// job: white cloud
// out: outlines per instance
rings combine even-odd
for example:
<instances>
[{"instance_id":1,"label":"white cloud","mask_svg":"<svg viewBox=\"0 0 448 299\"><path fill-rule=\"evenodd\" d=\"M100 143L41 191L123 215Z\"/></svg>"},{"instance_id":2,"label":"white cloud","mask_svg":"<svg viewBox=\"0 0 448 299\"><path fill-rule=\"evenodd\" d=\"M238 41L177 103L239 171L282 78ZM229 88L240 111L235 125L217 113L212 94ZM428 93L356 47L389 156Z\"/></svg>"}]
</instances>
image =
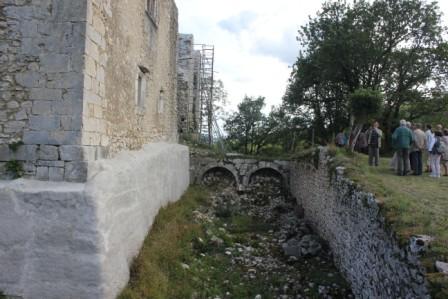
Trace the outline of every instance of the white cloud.
<instances>
[{"instance_id":1,"label":"white cloud","mask_svg":"<svg viewBox=\"0 0 448 299\"><path fill-rule=\"evenodd\" d=\"M215 45L215 67L218 78L222 79L229 96L229 109L234 109L245 95L254 96L266 96L267 107L280 104L291 71L289 67L294 63L298 53L298 44L295 39L298 29L308 21L308 16L314 16L324 0L278 0L274 2L269 0L176 0L179 11L179 32L195 34L195 42ZM442 11L448 11L448 0L441 0L440 5Z\"/></svg>"}]
</instances>

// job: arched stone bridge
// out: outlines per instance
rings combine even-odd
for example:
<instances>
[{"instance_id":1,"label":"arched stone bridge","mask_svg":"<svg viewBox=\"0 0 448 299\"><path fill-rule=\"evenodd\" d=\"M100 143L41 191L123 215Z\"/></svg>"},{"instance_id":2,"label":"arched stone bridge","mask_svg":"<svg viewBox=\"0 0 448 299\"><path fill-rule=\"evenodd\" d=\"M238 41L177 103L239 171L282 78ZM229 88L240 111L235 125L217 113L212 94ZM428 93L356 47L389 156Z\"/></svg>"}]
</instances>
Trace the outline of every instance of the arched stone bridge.
<instances>
[{"instance_id":1,"label":"arched stone bridge","mask_svg":"<svg viewBox=\"0 0 448 299\"><path fill-rule=\"evenodd\" d=\"M192 152L190 162L190 168L191 182L193 183L200 184L207 173L214 170L221 170L232 174L232 175L235 180L238 191L248 191L252 177L261 171L269 170L281 176L284 189L289 191L290 169L290 161L278 160L264 160L250 159L239 155L231 154L226 155L224 158L209 157L198 155Z\"/></svg>"}]
</instances>

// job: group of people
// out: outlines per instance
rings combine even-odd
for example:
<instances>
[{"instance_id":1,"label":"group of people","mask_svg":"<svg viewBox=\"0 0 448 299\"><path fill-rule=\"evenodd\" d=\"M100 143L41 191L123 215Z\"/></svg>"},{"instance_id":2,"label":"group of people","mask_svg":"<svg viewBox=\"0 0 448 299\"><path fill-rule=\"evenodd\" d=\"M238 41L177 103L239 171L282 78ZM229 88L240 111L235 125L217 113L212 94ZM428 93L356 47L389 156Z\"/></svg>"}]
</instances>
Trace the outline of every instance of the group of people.
<instances>
[{"instance_id":1,"label":"group of people","mask_svg":"<svg viewBox=\"0 0 448 299\"><path fill-rule=\"evenodd\" d=\"M430 176L436 178L443 176L448 176L448 129L439 124L433 129L431 125L426 125L426 131L423 131L422 125L417 123L413 124L401 119L399 127L394 130L392 137L392 147L396 150L391 161L391 166L399 176L414 175L418 176L423 174L424 160L426 161L426 172L430 172ZM360 133L357 139L355 149L361 152L368 154L369 166L378 166L379 162L380 150L382 146L383 132L379 127L379 123L375 121L370 128ZM340 132L336 137L336 145L343 146L349 142L344 133ZM441 171L443 168L443 175Z\"/></svg>"},{"instance_id":2,"label":"group of people","mask_svg":"<svg viewBox=\"0 0 448 299\"><path fill-rule=\"evenodd\" d=\"M431 125L426 125L426 131L423 131L421 124L413 124L401 119L400 125L394 132L392 136L392 142L396 152L391 162L391 166L397 171L397 174L402 176L410 174L419 175L423 175L423 155L427 156L426 163L426 171L431 173L430 176L436 178L441 178L441 167L444 171L443 176L448 176L448 128L444 129L442 125L437 125L434 131Z\"/></svg>"}]
</instances>

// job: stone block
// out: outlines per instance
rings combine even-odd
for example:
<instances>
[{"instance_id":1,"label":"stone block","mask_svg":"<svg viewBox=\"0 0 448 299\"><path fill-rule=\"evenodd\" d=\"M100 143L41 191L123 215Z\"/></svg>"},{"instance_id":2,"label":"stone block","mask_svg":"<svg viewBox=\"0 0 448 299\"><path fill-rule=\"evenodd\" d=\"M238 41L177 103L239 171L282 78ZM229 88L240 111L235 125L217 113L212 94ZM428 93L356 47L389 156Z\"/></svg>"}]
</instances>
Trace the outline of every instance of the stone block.
<instances>
[{"instance_id":1,"label":"stone block","mask_svg":"<svg viewBox=\"0 0 448 299\"><path fill-rule=\"evenodd\" d=\"M4 133L17 133L22 131L25 127L26 123L23 121L8 121L4 126Z\"/></svg>"},{"instance_id":2,"label":"stone block","mask_svg":"<svg viewBox=\"0 0 448 299\"><path fill-rule=\"evenodd\" d=\"M14 158L12 152L7 144L0 144L0 161L9 161Z\"/></svg>"},{"instance_id":3,"label":"stone block","mask_svg":"<svg viewBox=\"0 0 448 299\"><path fill-rule=\"evenodd\" d=\"M87 1L56 1L54 4L54 11L53 15L55 16L55 20L59 22L77 22L86 21L87 15Z\"/></svg>"},{"instance_id":4,"label":"stone block","mask_svg":"<svg viewBox=\"0 0 448 299\"><path fill-rule=\"evenodd\" d=\"M55 115L70 115L74 117L82 114L82 107L80 104L66 100L62 100L64 101L60 101L54 102L53 107L53 111Z\"/></svg>"},{"instance_id":5,"label":"stone block","mask_svg":"<svg viewBox=\"0 0 448 299\"><path fill-rule=\"evenodd\" d=\"M49 170L49 180L52 181L63 181L64 179L64 168L54 167L50 167Z\"/></svg>"},{"instance_id":6,"label":"stone block","mask_svg":"<svg viewBox=\"0 0 448 299\"><path fill-rule=\"evenodd\" d=\"M37 161L36 165L39 166L52 167L56 167L60 168L65 166L65 162L63 161L58 161L60 160L52 161L40 160L38 161Z\"/></svg>"},{"instance_id":7,"label":"stone block","mask_svg":"<svg viewBox=\"0 0 448 299\"><path fill-rule=\"evenodd\" d=\"M96 78L96 63L94 59L90 56L86 56L85 59L85 72L86 74L92 76L90 77Z\"/></svg>"},{"instance_id":8,"label":"stone block","mask_svg":"<svg viewBox=\"0 0 448 299\"><path fill-rule=\"evenodd\" d=\"M82 107L83 99L83 92L81 89L77 89L75 90L68 90L63 96L63 100L72 102L74 104L81 105Z\"/></svg>"},{"instance_id":9,"label":"stone block","mask_svg":"<svg viewBox=\"0 0 448 299\"><path fill-rule=\"evenodd\" d=\"M61 116L61 124L62 130L67 131L73 131L80 130L82 125L82 121L81 117L73 115L69 116Z\"/></svg>"},{"instance_id":10,"label":"stone block","mask_svg":"<svg viewBox=\"0 0 448 299\"><path fill-rule=\"evenodd\" d=\"M98 47L99 46L92 41L93 40L87 39L86 40L86 53L92 60L93 61L97 61L97 63L100 59L100 55Z\"/></svg>"},{"instance_id":11,"label":"stone block","mask_svg":"<svg viewBox=\"0 0 448 299\"><path fill-rule=\"evenodd\" d=\"M48 73L64 73L69 71L70 61L70 56L65 54L46 54L40 56L41 68L42 71Z\"/></svg>"},{"instance_id":12,"label":"stone block","mask_svg":"<svg viewBox=\"0 0 448 299\"><path fill-rule=\"evenodd\" d=\"M32 144L30 145L37 144L48 144L50 140L50 136L49 132L45 131L27 131L29 132L24 132L23 137L23 142L26 144Z\"/></svg>"},{"instance_id":13,"label":"stone block","mask_svg":"<svg viewBox=\"0 0 448 299\"><path fill-rule=\"evenodd\" d=\"M65 167L65 171L64 178L66 181L73 182L84 182L87 180L88 170L88 163L84 162L68 162Z\"/></svg>"},{"instance_id":14,"label":"stone block","mask_svg":"<svg viewBox=\"0 0 448 299\"><path fill-rule=\"evenodd\" d=\"M29 96L31 100L52 100L50 101L58 100L62 98L62 90L60 89L39 88L32 88L30 92L30 96Z\"/></svg>"},{"instance_id":15,"label":"stone block","mask_svg":"<svg viewBox=\"0 0 448 299\"><path fill-rule=\"evenodd\" d=\"M56 116L47 116L37 115L34 115L30 116L29 128L32 130L36 131L47 130L51 131L52 130L58 130L60 127L60 118Z\"/></svg>"},{"instance_id":16,"label":"stone block","mask_svg":"<svg viewBox=\"0 0 448 299\"><path fill-rule=\"evenodd\" d=\"M39 180L48 180L49 178L49 168L47 167L42 167L40 166L36 168L36 178Z\"/></svg>"},{"instance_id":17,"label":"stone block","mask_svg":"<svg viewBox=\"0 0 448 299\"><path fill-rule=\"evenodd\" d=\"M16 160L27 161L33 161L37 160L38 155L37 154L38 145L23 145L19 147L16 153L14 153L14 156Z\"/></svg>"},{"instance_id":18,"label":"stone block","mask_svg":"<svg viewBox=\"0 0 448 299\"><path fill-rule=\"evenodd\" d=\"M82 74L75 72L70 72L61 74L59 73L49 74L48 78L47 87L49 88L53 88L57 89L61 88L66 89L78 89L82 88L83 84L83 78Z\"/></svg>"},{"instance_id":19,"label":"stone block","mask_svg":"<svg viewBox=\"0 0 448 299\"><path fill-rule=\"evenodd\" d=\"M24 162L23 165L24 176L33 177L35 177L36 173L36 166L34 162L32 162L26 161L28 162Z\"/></svg>"},{"instance_id":20,"label":"stone block","mask_svg":"<svg viewBox=\"0 0 448 299\"><path fill-rule=\"evenodd\" d=\"M21 110L15 114L15 120L18 121L24 120L28 119L28 116L25 109L23 109Z\"/></svg>"},{"instance_id":21,"label":"stone block","mask_svg":"<svg viewBox=\"0 0 448 299\"><path fill-rule=\"evenodd\" d=\"M59 148L61 160L66 161L83 161L84 159L84 150L82 146L70 145L64 145Z\"/></svg>"},{"instance_id":22,"label":"stone block","mask_svg":"<svg viewBox=\"0 0 448 299\"><path fill-rule=\"evenodd\" d=\"M81 139L81 135L80 131L55 131L50 134L49 140L48 144L59 145L75 145L80 143Z\"/></svg>"},{"instance_id":23,"label":"stone block","mask_svg":"<svg viewBox=\"0 0 448 299\"><path fill-rule=\"evenodd\" d=\"M44 160L58 160L59 156L58 149L58 147L49 145L41 145L39 149L39 159Z\"/></svg>"},{"instance_id":24,"label":"stone block","mask_svg":"<svg viewBox=\"0 0 448 299\"><path fill-rule=\"evenodd\" d=\"M27 88L33 88L42 87L45 81L45 79L41 73L30 71L29 72L25 72L16 74L16 82L20 85Z\"/></svg>"},{"instance_id":25,"label":"stone block","mask_svg":"<svg viewBox=\"0 0 448 299\"><path fill-rule=\"evenodd\" d=\"M10 109L16 109L20 107L19 103L16 101L9 101L7 104L7 108Z\"/></svg>"},{"instance_id":26,"label":"stone block","mask_svg":"<svg viewBox=\"0 0 448 299\"><path fill-rule=\"evenodd\" d=\"M33 101L32 110L32 114L39 115L47 115L51 114L52 110L52 101L45 101L40 100L36 101Z\"/></svg>"},{"instance_id":27,"label":"stone block","mask_svg":"<svg viewBox=\"0 0 448 299\"><path fill-rule=\"evenodd\" d=\"M0 121L7 121L8 119L8 117L6 111L0 111Z\"/></svg>"},{"instance_id":28,"label":"stone block","mask_svg":"<svg viewBox=\"0 0 448 299\"><path fill-rule=\"evenodd\" d=\"M41 43L41 39L37 38L25 38L25 37L21 39L21 44L20 53L24 55L30 55L34 56L39 54L43 52L44 48L39 46Z\"/></svg>"}]
</instances>

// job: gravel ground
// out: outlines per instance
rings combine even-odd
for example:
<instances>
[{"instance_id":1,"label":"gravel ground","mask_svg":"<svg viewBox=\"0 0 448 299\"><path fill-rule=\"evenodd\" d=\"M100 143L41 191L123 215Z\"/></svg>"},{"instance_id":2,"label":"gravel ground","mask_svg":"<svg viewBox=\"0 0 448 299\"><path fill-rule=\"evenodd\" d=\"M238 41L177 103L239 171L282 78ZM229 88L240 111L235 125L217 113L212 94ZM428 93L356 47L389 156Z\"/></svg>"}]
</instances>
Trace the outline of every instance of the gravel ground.
<instances>
[{"instance_id":1,"label":"gravel ground","mask_svg":"<svg viewBox=\"0 0 448 299\"><path fill-rule=\"evenodd\" d=\"M225 293L205 297L210 299L239 298L243 297L231 293L236 283L241 288L248 287L252 298L260 299L271 298L291 299L296 298L353 298L350 288L333 264L331 252L323 241L312 230L300 216L300 212L293 200L282 192L281 178L268 173L261 173L251 179L251 191L241 194L235 191L233 178L223 172L207 173L203 183L211 188L211 204L194 211L194 220L206 228L206 240L196 240L199 259L219 258L225 261L225 269L216 269L220 271L240 273L238 280L219 281L207 280L203 287L213 287L213 284L229 284L229 289ZM200 291L198 291L196 298L205 298Z\"/></svg>"}]
</instances>

